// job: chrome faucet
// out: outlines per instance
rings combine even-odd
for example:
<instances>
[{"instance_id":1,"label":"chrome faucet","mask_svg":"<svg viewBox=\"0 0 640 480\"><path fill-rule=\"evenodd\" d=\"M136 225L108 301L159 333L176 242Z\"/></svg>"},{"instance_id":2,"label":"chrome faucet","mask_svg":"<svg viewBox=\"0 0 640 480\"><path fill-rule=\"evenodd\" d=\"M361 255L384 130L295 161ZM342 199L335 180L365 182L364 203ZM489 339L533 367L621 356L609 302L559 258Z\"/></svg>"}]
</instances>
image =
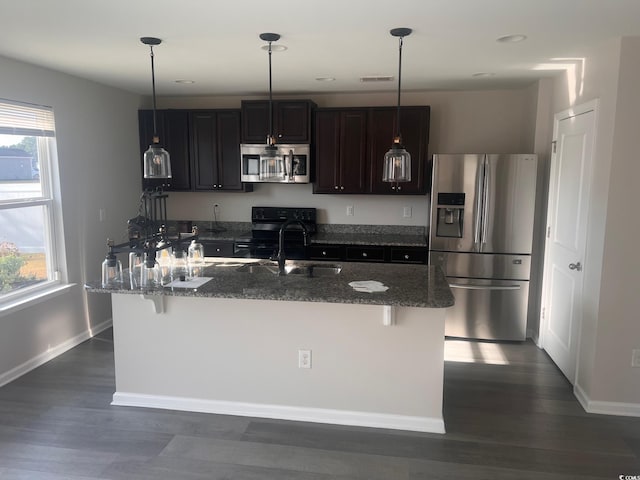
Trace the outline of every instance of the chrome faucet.
<instances>
[{"instance_id":1,"label":"chrome faucet","mask_svg":"<svg viewBox=\"0 0 640 480\"><path fill-rule=\"evenodd\" d=\"M306 247L308 243L308 231L306 225L301 221L296 219L288 220L281 225L279 232L279 236L278 251L275 259L277 260L278 264L278 269L279 275L285 275L285 264L286 258L284 248L284 235L286 230L288 226L295 223L299 224L302 228L303 232L303 238L304 246Z\"/></svg>"}]
</instances>

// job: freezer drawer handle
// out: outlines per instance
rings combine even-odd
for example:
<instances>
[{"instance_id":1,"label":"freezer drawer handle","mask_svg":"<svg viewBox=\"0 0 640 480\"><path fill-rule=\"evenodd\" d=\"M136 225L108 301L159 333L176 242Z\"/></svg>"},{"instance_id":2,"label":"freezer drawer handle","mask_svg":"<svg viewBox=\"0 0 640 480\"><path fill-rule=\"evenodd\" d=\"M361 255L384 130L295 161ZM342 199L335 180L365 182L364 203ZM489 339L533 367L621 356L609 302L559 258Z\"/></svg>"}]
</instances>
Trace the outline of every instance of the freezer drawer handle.
<instances>
[{"instance_id":1,"label":"freezer drawer handle","mask_svg":"<svg viewBox=\"0 0 640 480\"><path fill-rule=\"evenodd\" d=\"M517 290L521 289L521 285L507 285L501 286L489 285L485 285L463 284L452 283L448 285L452 288L455 288L471 290Z\"/></svg>"}]
</instances>

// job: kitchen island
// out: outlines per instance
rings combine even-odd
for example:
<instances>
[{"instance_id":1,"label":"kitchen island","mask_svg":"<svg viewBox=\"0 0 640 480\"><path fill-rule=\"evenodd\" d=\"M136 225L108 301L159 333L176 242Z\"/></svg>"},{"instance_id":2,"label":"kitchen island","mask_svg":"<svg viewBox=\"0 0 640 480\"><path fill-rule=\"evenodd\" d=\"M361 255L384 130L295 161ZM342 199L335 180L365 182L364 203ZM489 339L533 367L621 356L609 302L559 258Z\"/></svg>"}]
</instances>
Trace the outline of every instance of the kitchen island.
<instances>
[{"instance_id":1,"label":"kitchen island","mask_svg":"<svg viewBox=\"0 0 640 480\"><path fill-rule=\"evenodd\" d=\"M113 404L285 419L444 433L442 412L445 308L453 304L453 298L440 268L421 265L399 265L340 262L340 273L319 269L316 277L308 262L295 262L302 274L276 275L271 268L251 268L226 260L205 268L206 283L197 288L167 287L142 292L124 284L121 288L109 289L87 284L88 291L112 294L116 383ZM371 293L354 290L351 281L378 281L389 289Z\"/></svg>"}]
</instances>

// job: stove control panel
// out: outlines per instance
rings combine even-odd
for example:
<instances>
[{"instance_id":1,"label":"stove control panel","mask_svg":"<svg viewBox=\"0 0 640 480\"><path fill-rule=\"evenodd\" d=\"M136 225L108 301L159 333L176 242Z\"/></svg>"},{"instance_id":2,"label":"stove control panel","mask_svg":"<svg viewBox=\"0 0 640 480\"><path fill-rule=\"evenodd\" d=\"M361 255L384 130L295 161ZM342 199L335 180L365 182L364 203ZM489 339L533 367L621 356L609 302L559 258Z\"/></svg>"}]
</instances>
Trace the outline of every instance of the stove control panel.
<instances>
[{"instance_id":1,"label":"stove control panel","mask_svg":"<svg viewBox=\"0 0 640 480\"><path fill-rule=\"evenodd\" d=\"M305 223L314 224L316 223L316 208L280 207L252 207L252 222L273 223L283 223L289 220L299 220Z\"/></svg>"}]
</instances>

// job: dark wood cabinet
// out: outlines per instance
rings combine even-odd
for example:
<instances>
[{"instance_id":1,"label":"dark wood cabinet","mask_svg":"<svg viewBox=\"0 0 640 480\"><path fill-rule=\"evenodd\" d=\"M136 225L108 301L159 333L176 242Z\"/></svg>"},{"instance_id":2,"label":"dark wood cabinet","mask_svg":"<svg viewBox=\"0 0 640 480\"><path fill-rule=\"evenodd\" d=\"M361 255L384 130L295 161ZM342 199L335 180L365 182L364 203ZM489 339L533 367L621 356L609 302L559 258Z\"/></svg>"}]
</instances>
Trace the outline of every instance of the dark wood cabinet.
<instances>
[{"instance_id":1,"label":"dark wood cabinet","mask_svg":"<svg viewBox=\"0 0 640 480\"><path fill-rule=\"evenodd\" d=\"M158 133L162 144L171 155L172 180L155 180L143 179L143 188L154 188L162 185L166 191L209 191L214 190L237 191L252 191L252 184L243 184L240 180L240 110L157 110ZM151 110L139 110L139 126L141 155L148 148L153 136L153 118Z\"/></svg>"},{"instance_id":2,"label":"dark wood cabinet","mask_svg":"<svg viewBox=\"0 0 640 480\"><path fill-rule=\"evenodd\" d=\"M362 193L366 191L367 185L367 109L324 109L317 111L315 118L315 143L316 181L314 185L314 193Z\"/></svg>"},{"instance_id":3,"label":"dark wood cabinet","mask_svg":"<svg viewBox=\"0 0 640 480\"><path fill-rule=\"evenodd\" d=\"M180 110L161 110L156 112L157 130L161 145L170 153L172 176L171 180L161 180L143 179L143 188L153 188L163 185L165 190L172 191L191 191L191 168L189 156L189 141L188 112ZM141 157L141 167L143 171L142 160L144 153L152 142L153 136L153 110L139 110L139 124Z\"/></svg>"},{"instance_id":4,"label":"dark wood cabinet","mask_svg":"<svg viewBox=\"0 0 640 480\"><path fill-rule=\"evenodd\" d=\"M427 153L429 130L429 107L409 107L401 107L400 125L403 143L406 149L411 155L411 182L391 183L382 181L383 164L385 154L391 146L394 138L397 124L397 109L393 107L373 108L369 110L369 153L370 163L369 192L376 194L423 194L427 192L427 172L428 168Z\"/></svg>"},{"instance_id":5,"label":"dark wood cabinet","mask_svg":"<svg viewBox=\"0 0 640 480\"><path fill-rule=\"evenodd\" d=\"M316 244L312 244L308 249L309 260L344 261L375 262L417 264L427 264L428 254L427 247L409 246L371 245Z\"/></svg>"},{"instance_id":6,"label":"dark wood cabinet","mask_svg":"<svg viewBox=\"0 0 640 480\"><path fill-rule=\"evenodd\" d=\"M277 143L311 143L311 136L312 114L315 104L308 100L274 100L272 110L273 133ZM251 101L242 101L241 105L242 119L242 133L241 137L242 143L251 144L265 144L269 130L269 100L263 100Z\"/></svg>"},{"instance_id":7,"label":"dark wood cabinet","mask_svg":"<svg viewBox=\"0 0 640 480\"><path fill-rule=\"evenodd\" d=\"M318 109L315 114L316 172L315 193L410 194L427 194L429 164L427 155L430 107L419 106L417 107L401 107L401 126L404 145L412 156L412 181L398 184L382 182L383 158L393 141L397 120L395 107L380 107L333 109Z\"/></svg>"},{"instance_id":8,"label":"dark wood cabinet","mask_svg":"<svg viewBox=\"0 0 640 480\"><path fill-rule=\"evenodd\" d=\"M240 127L240 113L236 110L213 110L211 111L192 111L190 115L191 137L191 162L194 168L193 190L243 190L244 186L240 179L240 153L239 149L240 139L239 131Z\"/></svg>"}]
</instances>

